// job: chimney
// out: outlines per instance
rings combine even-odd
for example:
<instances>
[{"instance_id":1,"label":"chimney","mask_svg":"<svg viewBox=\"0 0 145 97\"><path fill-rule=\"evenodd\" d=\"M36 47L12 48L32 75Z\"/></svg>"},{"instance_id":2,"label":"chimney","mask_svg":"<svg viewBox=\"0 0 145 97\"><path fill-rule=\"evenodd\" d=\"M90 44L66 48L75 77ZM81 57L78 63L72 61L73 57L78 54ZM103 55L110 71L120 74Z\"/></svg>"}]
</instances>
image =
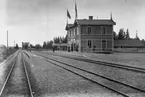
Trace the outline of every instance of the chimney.
<instances>
[{"instance_id":1,"label":"chimney","mask_svg":"<svg viewBox=\"0 0 145 97\"><path fill-rule=\"evenodd\" d=\"M93 16L89 16L89 20L93 20Z\"/></svg>"}]
</instances>

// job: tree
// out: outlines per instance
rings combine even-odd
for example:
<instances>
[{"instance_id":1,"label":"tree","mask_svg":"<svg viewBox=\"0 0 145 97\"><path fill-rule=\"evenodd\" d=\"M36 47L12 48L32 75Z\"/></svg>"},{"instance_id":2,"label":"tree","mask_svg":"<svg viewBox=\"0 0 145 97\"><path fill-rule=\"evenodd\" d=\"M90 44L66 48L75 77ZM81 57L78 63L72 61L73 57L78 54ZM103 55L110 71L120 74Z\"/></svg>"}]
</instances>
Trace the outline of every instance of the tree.
<instances>
[{"instance_id":1,"label":"tree","mask_svg":"<svg viewBox=\"0 0 145 97\"><path fill-rule=\"evenodd\" d=\"M40 44L36 44L35 47L36 49L40 49L41 47L41 45Z\"/></svg>"},{"instance_id":2,"label":"tree","mask_svg":"<svg viewBox=\"0 0 145 97\"><path fill-rule=\"evenodd\" d=\"M145 39L142 39L143 43L145 40Z\"/></svg>"},{"instance_id":3,"label":"tree","mask_svg":"<svg viewBox=\"0 0 145 97\"><path fill-rule=\"evenodd\" d=\"M54 43L67 43L67 35L64 37L55 37L54 39Z\"/></svg>"},{"instance_id":4,"label":"tree","mask_svg":"<svg viewBox=\"0 0 145 97\"><path fill-rule=\"evenodd\" d=\"M114 40L117 40L118 38L118 37L115 31L113 31Z\"/></svg>"},{"instance_id":5,"label":"tree","mask_svg":"<svg viewBox=\"0 0 145 97\"><path fill-rule=\"evenodd\" d=\"M47 46L46 42L43 42L43 48L45 48L46 50Z\"/></svg>"},{"instance_id":6,"label":"tree","mask_svg":"<svg viewBox=\"0 0 145 97\"><path fill-rule=\"evenodd\" d=\"M140 40L137 33L136 34L135 40L136 38L136 40Z\"/></svg>"},{"instance_id":7,"label":"tree","mask_svg":"<svg viewBox=\"0 0 145 97\"><path fill-rule=\"evenodd\" d=\"M127 29L125 37L127 40L130 39L129 30Z\"/></svg>"},{"instance_id":8,"label":"tree","mask_svg":"<svg viewBox=\"0 0 145 97\"><path fill-rule=\"evenodd\" d=\"M124 29L120 29L118 35L118 39L120 40L124 40L125 38L125 34Z\"/></svg>"},{"instance_id":9,"label":"tree","mask_svg":"<svg viewBox=\"0 0 145 97\"><path fill-rule=\"evenodd\" d=\"M30 43L30 48L34 48L35 47L31 44Z\"/></svg>"},{"instance_id":10,"label":"tree","mask_svg":"<svg viewBox=\"0 0 145 97\"><path fill-rule=\"evenodd\" d=\"M46 46L47 49L51 49L52 47L53 41L51 40L52 41L47 41Z\"/></svg>"},{"instance_id":11,"label":"tree","mask_svg":"<svg viewBox=\"0 0 145 97\"><path fill-rule=\"evenodd\" d=\"M66 36L62 38L62 43L67 43L67 34Z\"/></svg>"},{"instance_id":12,"label":"tree","mask_svg":"<svg viewBox=\"0 0 145 97\"><path fill-rule=\"evenodd\" d=\"M60 43L60 37L54 37L54 43Z\"/></svg>"}]
</instances>

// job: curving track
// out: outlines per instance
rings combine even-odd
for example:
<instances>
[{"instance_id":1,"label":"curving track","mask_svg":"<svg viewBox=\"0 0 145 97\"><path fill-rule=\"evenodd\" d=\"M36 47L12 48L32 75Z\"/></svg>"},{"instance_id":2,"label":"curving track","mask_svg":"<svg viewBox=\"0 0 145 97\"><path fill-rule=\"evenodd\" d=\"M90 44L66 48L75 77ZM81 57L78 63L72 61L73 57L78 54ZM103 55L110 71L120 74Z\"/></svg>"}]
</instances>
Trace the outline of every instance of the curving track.
<instances>
[{"instance_id":1,"label":"curving track","mask_svg":"<svg viewBox=\"0 0 145 97\"><path fill-rule=\"evenodd\" d=\"M100 61L98 61L86 58L79 57L75 57L63 55L58 55L50 53L49 54L56 56L58 56L71 59L85 62L92 63L100 65L108 66L121 69L132 71L134 72L145 73L145 69L143 68L136 67L123 65L121 64L112 63ZM37 52L36 54L38 54ZM39 53L39 55L40 55L40 54Z\"/></svg>"},{"instance_id":2,"label":"curving track","mask_svg":"<svg viewBox=\"0 0 145 97\"><path fill-rule=\"evenodd\" d=\"M141 94L145 95L145 90L137 88L133 86L126 84L123 83L115 80L108 77L106 77L102 75L97 74L83 69L73 66L64 62L60 61L50 58L49 58L45 56L39 55L41 56L48 62L49 62L66 70L71 72L82 77L95 83L99 84L104 87L109 89L125 97L129 97L132 95L130 94L129 94L125 91L124 90L129 90L133 91L137 94ZM113 85L109 85L109 86L105 84L103 84L100 82L98 82L95 78L94 80L95 76L98 80L99 79L107 81L107 83L109 83ZM123 87L124 89L123 91L120 89L116 90L118 89L114 88L114 85L121 88ZM89 77L89 76L93 76L94 77ZM144 97L143 95L142 97Z\"/></svg>"}]
</instances>

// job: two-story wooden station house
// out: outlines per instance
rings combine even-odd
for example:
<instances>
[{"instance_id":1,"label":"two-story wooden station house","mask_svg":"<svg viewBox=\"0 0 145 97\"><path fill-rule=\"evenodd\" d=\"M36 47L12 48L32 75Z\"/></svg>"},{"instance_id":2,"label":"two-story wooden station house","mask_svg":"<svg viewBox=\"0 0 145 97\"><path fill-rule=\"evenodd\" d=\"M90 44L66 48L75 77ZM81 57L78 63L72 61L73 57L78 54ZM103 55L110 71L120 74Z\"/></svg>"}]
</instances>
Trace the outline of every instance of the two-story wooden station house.
<instances>
[{"instance_id":1,"label":"two-story wooden station house","mask_svg":"<svg viewBox=\"0 0 145 97\"><path fill-rule=\"evenodd\" d=\"M72 51L87 52L113 52L114 50L114 46L113 29L113 25L117 25L116 24L112 19L112 17L109 19L93 19L93 16L89 16L89 19L76 19L74 22L74 24L67 24L66 28L67 32L68 40L68 50Z\"/></svg>"}]
</instances>

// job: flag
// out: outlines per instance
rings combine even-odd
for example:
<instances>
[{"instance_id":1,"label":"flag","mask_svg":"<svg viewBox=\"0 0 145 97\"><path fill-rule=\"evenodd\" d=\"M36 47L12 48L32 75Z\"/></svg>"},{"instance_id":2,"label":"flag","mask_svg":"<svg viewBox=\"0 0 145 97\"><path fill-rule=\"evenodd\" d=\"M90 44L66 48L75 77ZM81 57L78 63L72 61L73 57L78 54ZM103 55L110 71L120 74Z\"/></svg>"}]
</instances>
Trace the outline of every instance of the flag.
<instances>
[{"instance_id":1,"label":"flag","mask_svg":"<svg viewBox=\"0 0 145 97\"><path fill-rule=\"evenodd\" d=\"M112 13L111 11L110 18L112 20L113 20L112 17Z\"/></svg>"},{"instance_id":2,"label":"flag","mask_svg":"<svg viewBox=\"0 0 145 97\"><path fill-rule=\"evenodd\" d=\"M68 10L67 11L67 16L70 20L71 18L71 16Z\"/></svg>"},{"instance_id":3,"label":"flag","mask_svg":"<svg viewBox=\"0 0 145 97\"><path fill-rule=\"evenodd\" d=\"M75 18L76 20L78 16L77 11L77 5L75 1Z\"/></svg>"}]
</instances>

